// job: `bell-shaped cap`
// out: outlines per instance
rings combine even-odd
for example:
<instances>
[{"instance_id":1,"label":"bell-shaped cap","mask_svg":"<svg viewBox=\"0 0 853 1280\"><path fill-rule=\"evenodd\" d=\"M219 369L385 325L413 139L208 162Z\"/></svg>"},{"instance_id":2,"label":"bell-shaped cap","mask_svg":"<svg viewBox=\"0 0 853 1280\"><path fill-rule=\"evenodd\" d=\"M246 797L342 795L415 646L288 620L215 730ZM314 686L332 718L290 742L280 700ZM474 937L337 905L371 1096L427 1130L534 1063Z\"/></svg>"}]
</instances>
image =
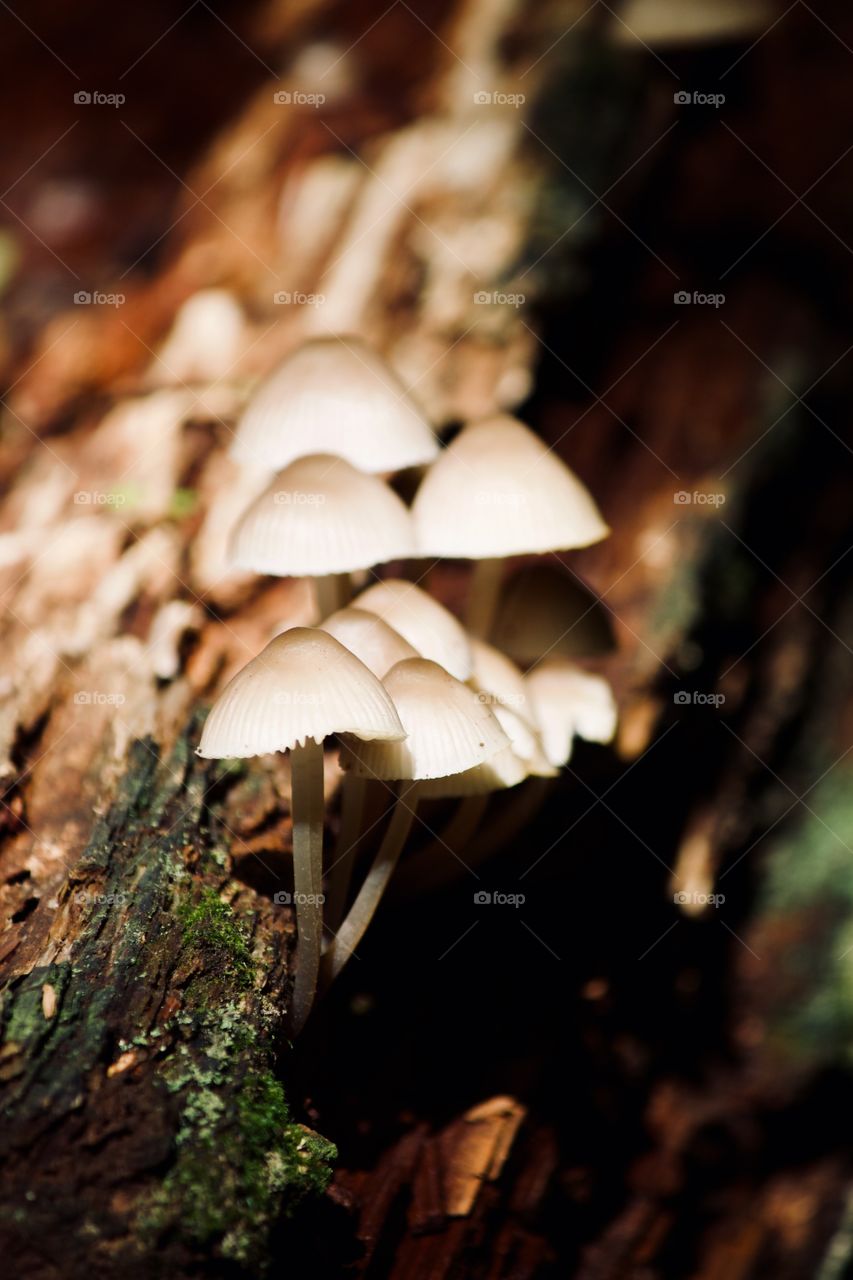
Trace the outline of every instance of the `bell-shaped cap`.
<instances>
[{"instance_id":1,"label":"bell-shaped cap","mask_svg":"<svg viewBox=\"0 0 853 1280\"><path fill-rule=\"evenodd\" d=\"M353 602L358 609L372 612L385 620L416 649L419 654L439 664L459 680L468 680L472 671L472 658L469 638L459 621L444 607L414 583L398 579L384 579L361 593Z\"/></svg>"},{"instance_id":2,"label":"bell-shaped cap","mask_svg":"<svg viewBox=\"0 0 853 1280\"><path fill-rule=\"evenodd\" d=\"M486 794L516 786L528 776L528 770L511 748L505 748L485 763L453 776L425 781L418 783L418 795L422 798L450 799Z\"/></svg>"},{"instance_id":3,"label":"bell-shaped cap","mask_svg":"<svg viewBox=\"0 0 853 1280\"><path fill-rule=\"evenodd\" d=\"M330 615L321 625L321 629L333 636L370 669L381 680L398 661L420 656L416 649L393 628L379 616L356 607L348 606Z\"/></svg>"},{"instance_id":4,"label":"bell-shaped cap","mask_svg":"<svg viewBox=\"0 0 853 1280\"><path fill-rule=\"evenodd\" d=\"M421 780L451 776L485 763L509 746L508 739L489 707L479 701L474 692L436 663L425 659L408 659L395 665L385 678L384 685L398 713L407 737L398 743L357 743L344 736L340 764L360 776L392 780Z\"/></svg>"},{"instance_id":5,"label":"bell-shaped cap","mask_svg":"<svg viewBox=\"0 0 853 1280\"><path fill-rule=\"evenodd\" d=\"M317 576L350 572L412 554L413 538L409 511L397 496L379 477L360 472L341 458L324 455L302 457L277 474L239 520L231 540L232 561L237 568L281 576Z\"/></svg>"},{"instance_id":6,"label":"bell-shaped cap","mask_svg":"<svg viewBox=\"0 0 853 1280\"><path fill-rule=\"evenodd\" d=\"M543 654L572 658L601 655L612 651L616 645L607 609L597 597L566 570L552 562L526 564L510 576L504 585L491 632L494 644L522 664L535 663Z\"/></svg>"},{"instance_id":7,"label":"bell-shaped cap","mask_svg":"<svg viewBox=\"0 0 853 1280\"><path fill-rule=\"evenodd\" d=\"M573 735L599 744L610 742L616 730L617 710L610 684L603 677L586 672L567 660L560 658L547 658L536 666L526 677L531 703L537 719L546 756L555 765L562 766L570 756Z\"/></svg>"},{"instance_id":8,"label":"bell-shaped cap","mask_svg":"<svg viewBox=\"0 0 853 1280\"><path fill-rule=\"evenodd\" d=\"M609 531L587 489L558 456L521 422L505 414L466 426L438 458L422 480L412 510L419 555L481 559L583 547L602 539Z\"/></svg>"},{"instance_id":9,"label":"bell-shaped cap","mask_svg":"<svg viewBox=\"0 0 853 1280\"><path fill-rule=\"evenodd\" d=\"M509 738L512 752L524 769L523 776L554 777L559 771L546 756L538 725L535 729L531 727L530 723L508 707L499 705L494 707L496 717Z\"/></svg>"},{"instance_id":10,"label":"bell-shaped cap","mask_svg":"<svg viewBox=\"0 0 853 1280\"><path fill-rule=\"evenodd\" d=\"M470 642L473 660L473 670L469 682L481 698L497 709L506 708L514 712L521 719L531 723L534 719L523 674L513 661L495 647L475 637L471 637Z\"/></svg>"},{"instance_id":11,"label":"bell-shaped cap","mask_svg":"<svg viewBox=\"0 0 853 1280\"><path fill-rule=\"evenodd\" d=\"M388 692L363 663L326 632L309 628L294 628L279 635L233 677L215 703L205 723L198 754L207 758L251 757L303 745L308 739L319 742L331 734L346 733L364 741L401 739L406 735Z\"/></svg>"},{"instance_id":12,"label":"bell-shaped cap","mask_svg":"<svg viewBox=\"0 0 853 1280\"><path fill-rule=\"evenodd\" d=\"M240 462L277 470L306 455L325 453L341 456L363 471L387 473L430 462L438 452L438 440L386 362L362 340L347 335L311 339L287 356L254 394L239 424L230 452Z\"/></svg>"}]
</instances>

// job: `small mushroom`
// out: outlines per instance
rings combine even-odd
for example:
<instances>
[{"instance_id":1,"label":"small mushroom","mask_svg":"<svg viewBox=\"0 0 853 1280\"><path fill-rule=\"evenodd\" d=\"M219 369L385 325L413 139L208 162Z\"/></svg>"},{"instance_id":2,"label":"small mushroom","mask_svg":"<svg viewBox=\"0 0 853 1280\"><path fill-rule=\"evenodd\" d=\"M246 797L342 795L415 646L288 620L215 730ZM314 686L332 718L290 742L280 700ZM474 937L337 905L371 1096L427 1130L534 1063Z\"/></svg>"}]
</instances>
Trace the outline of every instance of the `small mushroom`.
<instances>
[{"instance_id":1,"label":"small mushroom","mask_svg":"<svg viewBox=\"0 0 853 1280\"><path fill-rule=\"evenodd\" d=\"M236 567L281 576L311 576L315 581L321 618L331 612L340 604L338 576L409 555L414 544L409 512L400 499L379 477L361 472L342 458L321 454L300 458L278 473L244 513L232 536L232 558Z\"/></svg>"},{"instance_id":2,"label":"small mushroom","mask_svg":"<svg viewBox=\"0 0 853 1280\"><path fill-rule=\"evenodd\" d=\"M358 609L374 613L390 625L424 657L436 662L459 680L467 680L472 674L473 662L469 640L463 627L449 611L414 583L399 579L384 579L359 594L353 602Z\"/></svg>"},{"instance_id":3,"label":"small mushroom","mask_svg":"<svg viewBox=\"0 0 853 1280\"><path fill-rule=\"evenodd\" d=\"M502 558L512 555L582 548L605 537L609 531L587 489L551 448L522 423L505 414L466 426L426 473L413 504L412 512L419 555L467 558L476 561L469 599L468 626L475 635L488 636L503 572Z\"/></svg>"},{"instance_id":4,"label":"small mushroom","mask_svg":"<svg viewBox=\"0 0 853 1280\"><path fill-rule=\"evenodd\" d=\"M322 848L324 819L323 740L332 733L348 733L351 741L398 740L406 735L389 694L377 678L359 660L326 632L308 628L295 628L276 637L230 681L213 706L205 724L198 754L206 758L245 758L278 751L291 752L294 882L298 937L298 963L289 1022L294 1035L304 1026L313 1002L319 968L322 930Z\"/></svg>"},{"instance_id":5,"label":"small mushroom","mask_svg":"<svg viewBox=\"0 0 853 1280\"><path fill-rule=\"evenodd\" d=\"M617 726L617 710L610 684L603 677L587 672L564 658L546 658L529 672L525 678L534 712L540 728L545 755L552 764L561 767L570 759L573 737L577 736L592 742L606 744L612 740Z\"/></svg>"},{"instance_id":6,"label":"small mushroom","mask_svg":"<svg viewBox=\"0 0 853 1280\"><path fill-rule=\"evenodd\" d=\"M311 339L289 354L254 394L238 426L230 452L239 462L279 470L302 456L322 453L339 456L366 472L388 473L430 462L438 452L437 438L386 362L361 339L345 335Z\"/></svg>"},{"instance_id":7,"label":"small mushroom","mask_svg":"<svg viewBox=\"0 0 853 1280\"><path fill-rule=\"evenodd\" d=\"M341 764L364 777L398 782L398 798L377 855L340 930L323 961L323 981L331 983L344 966L366 930L394 870L414 818L421 784L427 781L462 774L497 758L509 746L507 737L489 708L467 687L434 662L424 659L407 659L394 666L383 682L399 713L407 737L396 743L360 743L342 735Z\"/></svg>"}]
</instances>

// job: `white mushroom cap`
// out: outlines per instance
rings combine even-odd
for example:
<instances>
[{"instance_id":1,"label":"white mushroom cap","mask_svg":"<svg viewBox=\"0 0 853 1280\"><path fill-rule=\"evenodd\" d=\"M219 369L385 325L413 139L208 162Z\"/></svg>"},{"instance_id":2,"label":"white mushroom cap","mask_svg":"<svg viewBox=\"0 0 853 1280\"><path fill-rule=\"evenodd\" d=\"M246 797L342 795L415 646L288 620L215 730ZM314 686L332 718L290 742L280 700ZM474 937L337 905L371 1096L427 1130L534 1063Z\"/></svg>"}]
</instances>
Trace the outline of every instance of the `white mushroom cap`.
<instances>
[{"instance_id":1,"label":"white mushroom cap","mask_svg":"<svg viewBox=\"0 0 853 1280\"><path fill-rule=\"evenodd\" d=\"M505 748L487 762L458 774L449 777L424 781L418 784L418 793L421 798L460 798L475 795L482 795L516 786L528 776L528 771L511 748Z\"/></svg>"},{"instance_id":2,"label":"white mushroom cap","mask_svg":"<svg viewBox=\"0 0 853 1280\"><path fill-rule=\"evenodd\" d=\"M325 454L300 458L278 473L243 515L232 536L232 562L239 568L282 576L318 576L349 572L412 554L413 542L409 511L398 497L379 477L360 472L343 459Z\"/></svg>"},{"instance_id":3,"label":"white mushroom cap","mask_svg":"<svg viewBox=\"0 0 853 1280\"><path fill-rule=\"evenodd\" d=\"M308 628L294 628L278 636L233 677L215 703L205 723L198 754L207 758L249 757L293 748L309 739L319 742L332 733L346 733L366 741L403 739L405 733L391 699L381 682L351 653L324 631Z\"/></svg>"},{"instance_id":4,"label":"white mushroom cap","mask_svg":"<svg viewBox=\"0 0 853 1280\"><path fill-rule=\"evenodd\" d=\"M415 648L379 616L362 609L348 606L335 612L321 624L321 629L333 636L370 669L381 680L398 661L420 656Z\"/></svg>"},{"instance_id":5,"label":"white mushroom cap","mask_svg":"<svg viewBox=\"0 0 853 1280\"><path fill-rule=\"evenodd\" d=\"M605 537L609 531L588 491L570 469L530 429L506 414L466 426L432 465L420 485L412 510L419 554L480 559L584 547Z\"/></svg>"},{"instance_id":6,"label":"white mushroom cap","mask_svg":"<svg viewBox=\"0 0 853 1280\"><path fill-rule=\"evenodd\" d=\"M470 642L473 659L473 670L469 682L482 698L496 709L507 708L515 712L517 717L531 723L535 717L529 703L529 696L523 674L513 661L495 647L477 638L471 637Z\"/></svg>"},{"instance_id":7,"label":"white mushroom cap","mask_svg":"<svg viewBox=\"0 0 853 1280\"><path fill-rule=\"evenodd\" d=\"M418 780L447 777L475 767L493 758L509 745L507 737L490 709L479 701L475 693L436 663L418 658L405 660L395 665L384 680L385 689L393 700L407 737L398 743L354 744L344 737L341 765L360 776L392 780Z\"/></svg>"},{"instance_id":8,"label":"white mushroom cap","mask_svg":"<svg viewBox=\"0 0 853 1280\"><path fill-rule=\"evenodd\" d=\"M557 563L527 563L509 577L504 586L491 632L495 644L521 663L535 663L543 654L573 658L607 653L614 648L613 632L607 609L594 594Z\"/></svg>"},{"instance_id":9,"label":"white mushroom cap","mask_svg":"<svg viewBox=\"0 0 853 1280\"><path fill-rule=\"evenodd\" d=\"M375 584L355 598L354 604L359 609L374 613L382 618L397 631L422 655L439 664L459 680L468 680L472 671L472 658L469 638L459 621L445 608L414 583L398 579L385 579Z\"/></svg>"},{"instance_id":10,"label":"white mushroom cap","mask_svg":"<svg viewBox=\"0 0 853 1280\"><path fill-rule=\"evenodd\" d=\"M311 339L289 355L256 391L241 420L230 452L240 461L279 470L301 456L325 452L339 456L365 471L387 473L430 462L439 451L436 437L385 361L363 341L349 336Z\"/></svg>"},{"instance_id":11,"label":"white mushroom cap","mask_svg":"<svg viewBox=\"0 0 853 1280\"><path fill-rule=\"evenodd\" d=\"M575 734L589 741L604 743L611 741L616 729L617 709L610 685L604 678L584 671L564 658L550 658L543 661L526 676L531 701L540 729L546 757L555 765L563 765L570 757L572 738Z\"/></svg>"},{"instance_id":12,"label":"white mushroom cap","mask_svg":"<svg viewBox=\"0 0 853 1280\"><path fill-rule=\"evenodd\" d=\"M505 706L494 706L496 717L509 738L513 754L524 768L522 776L554 777L559 771L546 756L538 727L534 730L519 714Z\"/></svg>"}]
</instances>

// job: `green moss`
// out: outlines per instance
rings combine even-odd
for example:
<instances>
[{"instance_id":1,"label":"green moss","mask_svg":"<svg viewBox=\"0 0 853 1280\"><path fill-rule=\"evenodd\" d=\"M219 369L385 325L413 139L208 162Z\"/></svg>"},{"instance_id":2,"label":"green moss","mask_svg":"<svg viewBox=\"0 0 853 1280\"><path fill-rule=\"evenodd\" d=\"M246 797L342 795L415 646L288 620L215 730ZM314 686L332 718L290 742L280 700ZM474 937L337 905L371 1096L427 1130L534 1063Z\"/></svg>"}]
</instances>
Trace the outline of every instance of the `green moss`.
<instances>
[{"instance_id":1,"label":"green moss","mask_svg":"<svg viewBox=\"0 0 853 1280\"><path fill-rule=\"evenodd\" d=\"M205 886L197 903L193 904L185 903L178 909L183 925L183 939L185 946L199 949L214 956L243 986L251 986L254 976L254 970L247 932L237 919L230 905L223 901L214 889Z\"/></svg>"},{"instance_id":2,"label":"green moss","mask_svg":"<svg viewBox=\"0 0 853 1280\"><path fill-rule=\"evenodd\" d=\"M853 863L848 846L853 824L853 781L848 770L837 769L809 795L809 810L775 849L769 861L758 907L759 923L774 936L789 937L789 944L779 951L777 980L780 990L769 1018L774 1041L787 1055L803 1064L823 1062L853 1064Z\"/></svg>"},{"instance_id":3,"label":"green moss","mask_svg":"<svg viewBox=\"0 0 853 1280\"><path fill-rule=\"evenodd\" d=\"M168 513L172 519L179 520L193 514L198 504L198 494L194 489L186 488L176 488L171 496Z\"/></svg>"}]
</instances>

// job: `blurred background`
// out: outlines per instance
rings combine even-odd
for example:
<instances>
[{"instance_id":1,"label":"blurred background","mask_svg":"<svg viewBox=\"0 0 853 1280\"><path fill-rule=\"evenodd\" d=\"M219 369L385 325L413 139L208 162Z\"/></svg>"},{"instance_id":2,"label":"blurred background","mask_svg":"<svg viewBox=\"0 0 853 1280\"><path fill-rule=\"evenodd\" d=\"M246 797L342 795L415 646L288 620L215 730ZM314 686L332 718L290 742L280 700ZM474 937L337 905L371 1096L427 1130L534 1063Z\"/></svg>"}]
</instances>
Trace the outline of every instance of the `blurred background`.
<instances>
[{"instance_id":1,"label":"blurred background","mask_svg":"<svg viewBox=\"0 0 853 1280\"><path fill-rule=\"evenodd\" d=\"M3 147L0 154L2 699L0 709L1 962L11 991L59 992L90 964L89 998L27 1030L4 1008L3 1084L12 1092L3 1236L21 1276L155 1273L146 1243L172 1275L257 1275L263 1266L359 1276L704 1280L853 1276L853 792L850 385L853 377L853 17L843 3L685 0L442 0L154 3L120 15L100 0L65 8L40 0L4 6ZM194 710L282 624L308 616L303 585L230 572L225 537L243 501L227 450L237 416L256 381L308 334L353 331L380 347L441 432L498 409L519 414L581 475L614 532L601 545L550 560L567 592L589 591L607 644L582 659L614 684L621 722L613 748L580 744L544 808L475 879L391 900L304 1039L275 1059L293 1115L339 1146L332 1187L289 1220L275 1218L262 1255L221 1252L221 1229L152 1233L133 1215L169 1161L176 1119L150 1079L156 1054L126 1046L170 1007L173 973L148 1009L122 998L105 940L117 926L62 912L83 865L122 874L92 842L96 821L144 791L148 759L171 760L200 816L186 846L224 848L217 874L273 956L287 948L272 901L290 836L271 775L259 770L210 792L183 778ZM456 608L467 569L446 564L430 576L435 594ZM132 843L161 820L155 803L129 822ZM476 904L474 891L524 896L521 905ZM448 1204L446 1169L469 1188ZM153 917L132 918L143 949Z\"/></svg>"}]
</instances>

